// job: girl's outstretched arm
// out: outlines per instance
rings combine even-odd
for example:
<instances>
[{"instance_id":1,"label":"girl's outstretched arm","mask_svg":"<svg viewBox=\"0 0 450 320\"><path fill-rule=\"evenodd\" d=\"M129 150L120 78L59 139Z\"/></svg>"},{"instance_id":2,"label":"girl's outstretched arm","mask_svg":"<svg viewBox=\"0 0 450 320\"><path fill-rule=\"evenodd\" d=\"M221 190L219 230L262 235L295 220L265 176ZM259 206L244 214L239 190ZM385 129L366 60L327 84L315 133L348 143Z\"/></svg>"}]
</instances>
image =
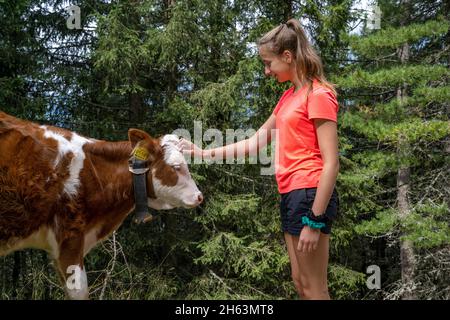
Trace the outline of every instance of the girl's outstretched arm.
<instances>
[{"instance_id":1,"label":"girl's outstretched arm","mask_svg":"<svg viewBox=\"0 0 450 320\"><path fill-rule=\"evenodd\" d=\"M257 155L259 151L267 145L272 139L272 129L275 129L276 119L275 115L272 114L253 136L247 139L239 141L238 142L217 148L204 150L184 138L180 140L179 146L183 151L183 153L199 158L206 159L235 159L244 157L248 155Z\"/></svg>"}]
</instances>

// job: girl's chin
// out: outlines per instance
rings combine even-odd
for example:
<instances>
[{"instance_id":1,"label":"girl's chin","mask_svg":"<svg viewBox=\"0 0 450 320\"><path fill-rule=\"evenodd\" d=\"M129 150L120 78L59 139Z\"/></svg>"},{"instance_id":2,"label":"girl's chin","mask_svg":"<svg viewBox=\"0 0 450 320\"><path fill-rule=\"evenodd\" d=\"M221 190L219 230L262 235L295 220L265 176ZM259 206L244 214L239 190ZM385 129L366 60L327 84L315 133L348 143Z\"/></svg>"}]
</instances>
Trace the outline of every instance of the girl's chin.
<instances>
[{"instance_id":1,"label":"girl's chin","mask_svg":"<svg viewBox=\"0 0 450 320\"><path fill-rule=\"evenodd\" d=\"M284 77L281 75L274 75L274 79L275 77L276 79L279 83L281 83L285 82L289 80L288 78Z\"/></svg>"}]
</instances>

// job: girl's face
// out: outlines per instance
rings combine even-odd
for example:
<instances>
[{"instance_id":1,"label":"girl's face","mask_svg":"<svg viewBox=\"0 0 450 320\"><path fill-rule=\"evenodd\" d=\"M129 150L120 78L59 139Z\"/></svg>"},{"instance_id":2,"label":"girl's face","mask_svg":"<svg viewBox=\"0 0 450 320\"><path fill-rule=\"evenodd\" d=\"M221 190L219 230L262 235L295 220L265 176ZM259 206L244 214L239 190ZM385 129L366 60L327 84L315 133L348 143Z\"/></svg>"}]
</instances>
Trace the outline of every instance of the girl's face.
<instances>
[{"instance_id":1,"label":"girl's face","mask_svg":"<svg viewBox=\"0 0 450 320\"><path fill-rule=\"evenodd\" d=\"M278 55L274 54L267 46L268 45L264 45L259 48L259 53L262 60L265 66L265 76L272 76L276 77L279 82L291 81L295 72L294 63L292 63L292 54L286 49L282 54Z\"/></svg>"}]
</instances>

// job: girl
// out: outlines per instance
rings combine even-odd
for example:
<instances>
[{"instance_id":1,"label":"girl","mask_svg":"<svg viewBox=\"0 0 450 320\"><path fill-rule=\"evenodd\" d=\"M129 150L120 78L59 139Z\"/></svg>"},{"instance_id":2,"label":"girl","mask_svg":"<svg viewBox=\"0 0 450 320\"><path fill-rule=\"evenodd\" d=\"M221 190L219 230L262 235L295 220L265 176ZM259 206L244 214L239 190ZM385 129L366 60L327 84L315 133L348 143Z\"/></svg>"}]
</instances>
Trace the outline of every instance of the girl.
<instances>
[{"instance_id":1,"label":"girl","mask_svg":"<svg viewBox=\"0 0 450 320\"><path fill-rule=\"evenodd\" d=\"M252 137L226 146L213 149L203 150L185 139L180 140L180 146L185 153L208 159L243 157L248 154L253 154L272 140L271 129L277 128L278 132L275 169L278 188L281 195L280 209L282 226L290 260L292 276L297 292L302 299L330 299L328 291L327 276L329 242L332 220L337 216L338 198L335 186L339 168L338 151L337 120L338 104L333 86L325 80L321 60L308 41L298 20L293 19L275 28L263 36L258 43L259 54L265 66L265 74L277 78L278 82L290 81L294 85L283 94L270 117ZM267 139L261 139L262 133L266 133Z\"/></svg>"}]
</instances>

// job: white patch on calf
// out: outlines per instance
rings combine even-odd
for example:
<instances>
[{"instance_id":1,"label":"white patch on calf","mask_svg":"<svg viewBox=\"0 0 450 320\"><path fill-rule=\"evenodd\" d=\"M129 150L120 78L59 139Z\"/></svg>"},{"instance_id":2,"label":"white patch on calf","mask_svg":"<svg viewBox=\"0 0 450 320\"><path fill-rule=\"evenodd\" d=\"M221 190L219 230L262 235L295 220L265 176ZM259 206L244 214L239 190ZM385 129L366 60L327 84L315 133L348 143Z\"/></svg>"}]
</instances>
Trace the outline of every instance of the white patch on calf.
<instances>
[{"instance_id":1,"label":"white patch on calf","mask_svg":"<svg viewBox=\"0 0 450 320\"><path fill-rule=\"evenodd\" d=\"M167 186L163 184L161 180L155 177L155 168L152 171L152 178L156 199L150 199L149 202L150 207L159 210L164 210L171 209L175 207L184 207L188 208L196 206L197 204L198 195L201 194L192 178L180 175L178 175L178 183L173 186Z\"/></svg>"},{"instance_id":2,"label":"white patch on calf","mask_svg":"<svg viewBox=\"0 0 450 320\"><path fill-rule=\"evenodd\" d=\"M57 141L58 145L58 154L54 162L54 168L58 165L62 157L66 154L71 151L69 141L61 135L52 131L47 128L47 126L40 126L44 131L44 137L48 139L52 139Z\"/></svg>"},{"instance_id":3,"label":"white patch on calf","mask_svg":"<svg viewBox=\"0 0 450 320\"><path fill-rule=\"evenodd\" d=\"M83 150L83 144L91 142L87 139L82 137L74 133L72 136L71 141L73 155L74 155L71 161L70 168L70 175L68 179L64 185L64 189L67 194L72 195L76 195L79 184L79 175L82 169L84 164L85 154Z\"/></svg>"},{"instance_id":4,"label":"white patch on calf","mask_svg":"<svg viewBox=\"0 0 450 320\"><path fill-rule=\"evenodd\" d=\"M72 152L73 156L70 163L69 172L69 178L65 181L64 186L64 192L71 196L75 196L77 194L79 183L79 176L84 164L85 154L83 150L83 145L87 143L92 143L92 141L73 133L70 141L63 136L57 133L50 130L45 126L40 127L45 130L44 137L49 139L53 139L57 141L58 145L58 154L56 158L54 163L54 167L56 167L64 156L68 153Z\"/></svg>"},{"instance_id":5,"label":"white patch on calf","mask_svg":"<svg viewBox=\"0 0 450 320\"><path fill-rule=\"evenodd\" d=\"M164 160L167 164L172 166L184 164L186 163L186 161L182 153L177 146L179 139L176 135L170 134L165 136L161 139L161 143L160 143L164 150Z\"/></svg>"},{"instance_id":6,"label":"white patch on calf","mask_svg":"<svg viewBox=\"0 0 450 320\"><path fill-rule=\"evenodd\" d=\"M148 199L147 205L151 208L155 209L156 210L169 210L174 208L175 207L167 203L160 199Z\"/></svg>"}]
</instances>

